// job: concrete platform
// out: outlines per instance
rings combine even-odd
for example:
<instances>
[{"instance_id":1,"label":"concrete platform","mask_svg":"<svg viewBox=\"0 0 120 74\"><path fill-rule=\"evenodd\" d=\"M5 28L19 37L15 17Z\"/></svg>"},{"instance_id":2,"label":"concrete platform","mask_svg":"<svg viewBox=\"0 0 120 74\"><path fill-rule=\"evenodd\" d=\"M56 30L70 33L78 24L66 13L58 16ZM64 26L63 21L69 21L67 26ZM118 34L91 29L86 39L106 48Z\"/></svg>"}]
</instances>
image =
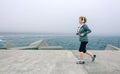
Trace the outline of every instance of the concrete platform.
<instances>
[{"instance_id":1,"label":"concrete platform","mask_svg":"<svg viewBox=\"0 0 120 74\"><path fill-rule=\"evenodd\" d=\"M86 62L86 64L82 65L84 67L84 71L85 69L88 73L89 74L120 74L120 57L119 59L120 55L120 51L110 50L98 50L94 51L96 50L91 50L92 53L97 55L97 57L95 61L96 62L91 62L91 58L87 55L85 53L84 57L85 55L84 59ZM73 50L75 51L72 51L75 56L79 59L79 54L77 50Z\"/></svg>"},{"instance_id":2,"label":"concrete platform","mask_svg":"<svg viewBox=\"0 0 120 74\"><path fill-rule=\"evenodd\" d=\"M87 74L87 71L85 71L82 65L78 65L74 62L76 62L76 58L75 57L72 53L71 51L65 50L1 50L0 53L0 74L81 74L79 73L83 74Z\"/></svg>"},{"instance_id":3,"label":"concrete platform","mask_svg":"<svg viewBox=\"0 0 120 74\"><path fill-rule=\"evenodd\" d=\"M86 63L84 65L78 64L76 64L77 57L78 58L79 58L79 54L77 50L72 51L68 50L0 50L0 74L119 74L120 72L120 58L119 60L120 55L120 51L113 51L109 50L97 51L92 50L91 52L95 53L97 56L95 62L91 62L91 58L89 56L85 55L85 59Z\"/></svg>"}]
</instances>

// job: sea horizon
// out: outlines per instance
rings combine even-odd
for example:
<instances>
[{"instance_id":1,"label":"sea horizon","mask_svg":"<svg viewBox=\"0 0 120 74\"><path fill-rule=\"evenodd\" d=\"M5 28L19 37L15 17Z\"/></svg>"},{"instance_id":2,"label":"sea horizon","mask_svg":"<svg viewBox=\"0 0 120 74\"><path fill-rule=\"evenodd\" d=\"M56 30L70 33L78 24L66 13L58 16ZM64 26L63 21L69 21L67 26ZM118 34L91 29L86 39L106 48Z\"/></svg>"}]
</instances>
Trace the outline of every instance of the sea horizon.
<instances>
[{"instance_id":1,"label":"sea horizon","mask_svg":"<svg viewBox=\"0 0 120 74\"><path fill-rule=\"evenodd\" d=\"M11 44L17 47L27 46L32 43L39 40L44 40L49 44L47 45L53 46L51 45L56 46L61 46L65 49L72 50L78 50L80 44L78 36L75 35L75 33L40 33L28 32L30 33L26 32L0 32L0 48L3 48L5 44ZM107 44L109 44L113 45L117 47L120 47L120 36L118 36L112 35L114 36L108 35L105 36L101 35L102 36L98 35L89 35L89 42L87 46L87 49L90 50L104 50L106 48Z\"/></svg>"},{"instance_id":2,"label":"sea horizon","mask_svg":"<svg viewBox=\"0 0 120 74\"><path fill-rule=\"evenodd\" d=\"M46 34L53 35L76 35L76 32L72 33L64 32L66 33L62 32L0 32L0 35L12 35L12 34L16 35L20 34L18 35L22 34L26 34L29 35L33 34L36 35L41 34L48 35ZM87 36L105 36L106 37L111 36L116 37L114 36L119 37L120 37L120 35L118 34L91 34Z\"/></svg>"}]
</instances>

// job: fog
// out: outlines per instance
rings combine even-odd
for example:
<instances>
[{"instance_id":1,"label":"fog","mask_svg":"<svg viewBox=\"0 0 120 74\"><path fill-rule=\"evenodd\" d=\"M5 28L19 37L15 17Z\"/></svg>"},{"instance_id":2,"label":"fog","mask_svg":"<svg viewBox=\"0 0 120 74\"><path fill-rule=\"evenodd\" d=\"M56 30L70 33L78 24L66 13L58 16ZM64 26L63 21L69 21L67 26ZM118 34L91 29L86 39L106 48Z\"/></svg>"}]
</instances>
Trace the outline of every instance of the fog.
<instances>
[{"instance_id":1,"label":"fog","mask_svg":"<svg viewBox=\"0 0 120 74\"><path fill-rule=\"evenodd\" d=\"M92 31L91 35L119 35L120 33L120 0L0 0L0 32L28 32L47 33L75 33L77 28L79 25L79 16L86 16L87 18L87 23L86 23Z\"/></svg>"}]
</instances>

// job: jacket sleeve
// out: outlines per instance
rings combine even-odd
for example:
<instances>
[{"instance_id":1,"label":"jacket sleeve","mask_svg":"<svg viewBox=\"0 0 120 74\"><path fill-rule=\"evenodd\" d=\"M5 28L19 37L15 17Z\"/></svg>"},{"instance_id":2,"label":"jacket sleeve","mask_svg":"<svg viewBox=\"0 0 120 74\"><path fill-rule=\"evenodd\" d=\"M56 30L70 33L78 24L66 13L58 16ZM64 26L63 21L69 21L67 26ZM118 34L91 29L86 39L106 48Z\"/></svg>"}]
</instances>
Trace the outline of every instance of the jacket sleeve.
<instances>
[{"instance_id":1,"label":"jacket sleeve","mask_svg":"<svg viewBox=\"0 0 120 74\"><path fill-rule=\"evenodd\" d=\"M90 33L91 33L91 31L87 25L85 25L84 28L84 34L86 35Z\"/></svg>"}]
</instances>

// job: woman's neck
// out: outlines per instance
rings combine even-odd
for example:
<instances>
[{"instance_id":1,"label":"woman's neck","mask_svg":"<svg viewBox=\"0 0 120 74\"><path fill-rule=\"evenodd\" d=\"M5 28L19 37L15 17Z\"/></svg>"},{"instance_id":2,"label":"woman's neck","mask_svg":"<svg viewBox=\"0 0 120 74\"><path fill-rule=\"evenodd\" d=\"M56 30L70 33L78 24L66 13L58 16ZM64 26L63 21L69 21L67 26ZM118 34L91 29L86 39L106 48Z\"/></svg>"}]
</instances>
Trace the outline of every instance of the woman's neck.
<instances>
[{"instance_id":1,"label":"woman's neck","mask_svg":"<svg viewBox=\"0 0 120 74\"><path fill-rule=\"evenodd\" d=\"M81 27L84 23L80 23Z\"/></svg>"}]
</instances>

